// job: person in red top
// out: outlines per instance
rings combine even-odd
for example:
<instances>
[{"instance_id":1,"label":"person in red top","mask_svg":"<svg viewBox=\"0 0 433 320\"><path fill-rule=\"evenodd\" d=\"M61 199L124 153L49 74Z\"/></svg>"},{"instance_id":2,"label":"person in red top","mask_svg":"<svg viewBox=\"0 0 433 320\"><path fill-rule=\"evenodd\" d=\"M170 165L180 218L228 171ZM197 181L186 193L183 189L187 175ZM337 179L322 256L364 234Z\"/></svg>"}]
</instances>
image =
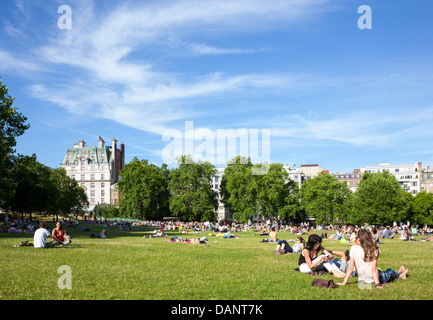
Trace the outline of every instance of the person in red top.
<instances>
[{"instance_id":1,"label":"person in red top","mask_svg":"<svg viewBox=\"0 0 433 320\"><path fill-rule=\"evenodd\" d=\"M69 245L71 242L71 240L66 231L63 227L61 223L61 222L58 221L56 224L56 229L55 227L52 231L52 235L56 238L58 239L60 246L65 245Z\"/></svg>"}]
</instances>

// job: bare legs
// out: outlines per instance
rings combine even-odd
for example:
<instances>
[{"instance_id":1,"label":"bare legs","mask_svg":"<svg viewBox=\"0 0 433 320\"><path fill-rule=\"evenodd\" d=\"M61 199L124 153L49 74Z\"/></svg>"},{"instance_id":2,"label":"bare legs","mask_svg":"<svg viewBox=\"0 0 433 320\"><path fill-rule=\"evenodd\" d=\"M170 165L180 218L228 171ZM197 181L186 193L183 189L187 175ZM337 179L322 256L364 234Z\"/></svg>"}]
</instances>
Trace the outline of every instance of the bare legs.
<instances>
[{"instance_id":1,"label":"bare legs","mask_svg":"<svg viewBox=\"0 0 433 320\"><path fill-rule=\"evenodd\" d=\"M399 279L407 279L406 274L407 276L408 271L409 270L402 265L399 270L398 272L399 276Z\"/></svg>"}]
</instances>

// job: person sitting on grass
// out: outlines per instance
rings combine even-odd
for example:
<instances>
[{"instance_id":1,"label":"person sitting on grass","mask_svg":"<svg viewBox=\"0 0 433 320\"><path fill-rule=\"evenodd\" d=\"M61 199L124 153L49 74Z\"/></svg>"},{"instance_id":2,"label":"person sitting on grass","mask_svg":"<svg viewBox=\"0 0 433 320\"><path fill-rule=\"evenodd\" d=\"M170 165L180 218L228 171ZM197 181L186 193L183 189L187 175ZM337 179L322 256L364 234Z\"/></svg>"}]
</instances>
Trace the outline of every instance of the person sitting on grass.
<instances>
[{"instance_id":1,"label":"person sitting on grass","mask_svg":"<svg viewBox=\"0 0 433 320\"><path fill-rule=\"evenodd\" d=\"M269 234L269 238L263 239L262 238L261 242L278 242L276 229L277 228L273 227L272 226L271 231Z\"/></svg>"},{"instance_id":2,"label":"person sitting on grass","mask_svg":"<svg viewBox=\"0 0 433 320\"><path fill-rule=\"evenodd\" d=\"M343 278L345 275L334 262L333 259L334 258L331 252L322 247L322 238L315 234L310 235L306 244L304 248L301 252L298 263L299 265L299 271L303 273L309 273L313 274L319 271L321 272L325 270L325 269L336 277ZM324 253L319 256L319 252Z\"/></svg>"},{"instance_id":3,"label":"person sitting on grass","mask_svg":"<svg viewBox=\"0 0 433 320\"><path fill-rule=\"evenodd\" d=\"M63 227L60 221L59 220L56 224L56 226L52 231L52 236L53 236L58 239L59 245L60 246L64 246L68 245L72 242L69 236L66 232L66 231Z\"/></svg>"},{"instance_id":4,"label":"person sitting on grass","mask_svg":"<svg viewBox=\"0 0 433 320\"><path fill-rule=\"evenodd\" d=\"M258 234L254 234L257 235L262 236L269 235L269 233L268 228L263 228Z\"/></svg>"},{"instance_id":5,"label":"person sitting on grass","mask_svg":"<svg viewBox=\"0 0 433 320\"><path fill-rule=\"evenodd\" d=\"M17 229L17 227L15 223L13 223L8 230L8 233L21 233L24 231L20 229Z\"/></svg>"},{"instance_id":6,"label":"person sitting on grass","mask_svg":"<svg viewBox=\"0 0 433 320\"><path fill-rule=\"evenodd\" d=\"M293 253L301 253L304 247L305 243L305 241L303 237L297 237L296 242L293 246Z\"/></svg>"},{"instance_id":7,"label":"person sitting on grass","mask_svg":"<svg viewBox=\"0 0 433 320\"><path fill-rule=\"evenodd\" d=\"M105 229L103 229L99 235L99 238L105 239L109 238L108 237Z\"/></svg>"},{"instance_id":8,"label":"person sitting on grass","mask_svg":"<svg viewBox=\"0 0 433 320\"><path fill-rule=\"evenodd\" d=\"M344 236L344 235L341 229L339 228L335 234L332 235L327 239L332 240L339 240L343 238Z\"/></svg>"},{"instance_id":9,"label":"person sitting on grass","mask_svg":"<svg viewBox=\"0 0 433 320\"><path fill-rule=\"evenodd\" d=\"M400 267L399 271L395 271L391 269L387 269L385 272L378 269L377 264L380 253L378 246L373 240L371 233L365 229L360 229L358 232L359 245L353 245L350 251L350 260L345 277L342 283L337 283L337 285L342 286L346 285L349 278L355 267L358 277L358 283L361 283L365 285L374 284L376 288L381 289L383 288L381 284L385 283L389 283L397 279L405 279L408 272L408 269L403 266Z\"/></svg>"},{"instance_id":10,"label":"person sitting on grass","mask_svg":"<svg viewBox=\"0 0 433 320\"><path fill-rule=\"evenodd\" d=\"M59 244L59 242L56 237L50 234L50 233L47 229L47 224L44 220L39 223L39 228L35 231L34 236L34 241L33 243L35 248L50 248L55 246ZM46 242L47 237L51 238L53 240L50 242Z\"/></svg>"},{"instance_id":11,"label":"person sitting on grass","mask_svg":"<svg viewBox=\"0 0 433 320\"><path fill-rule=\"evenodd\" d=\"M381 244L380 242L378 233L376 228L375 227L372 231L372 236L373 242L377 244Z\"/></svg>"}]
</instances>

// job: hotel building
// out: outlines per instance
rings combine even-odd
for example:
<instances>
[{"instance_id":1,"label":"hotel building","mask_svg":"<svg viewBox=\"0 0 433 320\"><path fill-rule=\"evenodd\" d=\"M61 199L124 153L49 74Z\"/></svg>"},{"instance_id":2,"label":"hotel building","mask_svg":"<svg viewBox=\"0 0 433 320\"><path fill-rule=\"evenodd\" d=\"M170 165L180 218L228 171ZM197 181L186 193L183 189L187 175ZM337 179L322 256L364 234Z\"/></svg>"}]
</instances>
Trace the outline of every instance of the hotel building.
<instances>
[{"instance_id":1,"label":"hotel building","mask_svg":"<svg viewBox=\"0 0 433 320\"><path fill-rule=\"evenodd\" d=\"M125 163L125 145L122 143L117 149L117 140L113 138L111 146L105 146L105 141L99 136L97 147L91 146L86 146L86 142L82 141L75 143L73 148L67 150L60 167L65 169L69 177L75 179L86 192L89 202L88 212L92 211L96 205L103 203L111 204L112 191L112 187L119 180L120 172L123 168Z\"/></svg>"},{"instance_id":2,"label":"hotel building","mask_svg":"<svg viewBox=\"0 0 433 320\"><path fill-rule=\"evenodd\" d=\"M361 167L361 174L364 174L366 172L375 173L380 172L387 171L394 175L399 182L403 190L415 196L415 195L421 191L422 166L422 162L411 164L400 164L380 163L377 165Z\"/></svg>"}]
</instances>

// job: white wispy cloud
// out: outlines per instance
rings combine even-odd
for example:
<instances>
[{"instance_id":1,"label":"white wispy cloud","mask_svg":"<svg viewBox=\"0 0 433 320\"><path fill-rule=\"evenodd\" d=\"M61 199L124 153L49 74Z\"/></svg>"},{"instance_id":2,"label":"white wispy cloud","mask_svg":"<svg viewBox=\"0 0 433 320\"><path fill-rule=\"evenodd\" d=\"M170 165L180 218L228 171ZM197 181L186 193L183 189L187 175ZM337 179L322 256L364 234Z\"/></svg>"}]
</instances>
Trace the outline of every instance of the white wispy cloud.
<instances>
[{"instance_id":1,"label":"white wispy cloud","mask_svg":"<svg viewBox=\"0 0 433 320\"><path fill-rule=\"evenodd\" d=\"M229 74L217 70L204 74L170 73L158 62L158 53L175 51L180 57L202 55L254 54L263 48L229 48L211 44L211 38L206 40L206 34L255 33L268 29L285 27L289 28L314 17L326 9L327 0L292 0L282 1L236 0L206 1L184 0L185 1L129 2L118 6L109 11L100 10L92 1L76 1L73 7L73 30L51 30L47 42L37 47L26 57L16 57L4 49L0 53L0 61L4 68L32 71L58 66L58 79L54 82L41 82L31 86L31 92L37 97L62 107L71 113L107 119L141 130L160 135L176 121L190 119L201 115L201 110L184 106L193 99L210 98L220 95L231 95L245 92L249 89L298 95L325 92L329 89L355 91L357 87L388 86L389 79L372 76L358 79L352 79L305 74L269 73ZM417 117L408 129L395 125L412 118L407 115L376 114L372 118L358 112L349 111L345 114L319 119L301 113L272 120L269 124L274 138L284 138L288 137L321 141L328 140L352 144L358 146L388 144L398 137L417 134L417 130L427 130L415 120L426 120ZM21 2L20 12L29 13ZM61 72L66 69L66 77Z\"/></svg>"},{"instance_id":2,"label":"white wispy cloud","mask_svg":"<svg viewBox=\"0 0 433 320\"><path fill-rule=\"evenodd\" d=\"M303 144L307 141L316 141L316 145L324 141L330 141L358 146L378 146L385 147L394 146L426 135L433 134L433 128L429 124L433 119L433 107L410 109L403 112L391 113L391 110L374 110L368 113L356 111L348 112L340 116L328 117L318 114L314 117L309 117L305 115L292 115L282 116L272 122L272 136L276 138L294 138L299 143Z\"/></svg>"},{"instance_id":3,"label":"white wispy cloud","mask_svg":"<svg viewBox=\"0 0 433 320\"><path fill-rule=\"evenodd\" d=\"M292 0L266 2L255 0L185 1L130 2L119 5L109 11L99 10L95 1L75 1L72 6L73 21L72 30L49 30L45 44L34 47L30 59L15 60L6 51L0 52L0 61L6 61L16 69L29 70L44 69L52 76L49 81L35 83L30 89L35 96L64 108L69 112L108 119L145 131L160 134L174 121L193 117L201 111L185 108L185 101L194 98L241 91L247 88L265 89L286 88L293 84L292 76L271 74L251 74L227 75L216 70L210 74L193 75L168 72L158 64L155 58L160 50L167 52L178 48L186 55L252 54L262 48L224 48L210 44L206 41L196 41L197 35L203 36L208 33L245 32L261 32L267 28L274 28L278 25L293 25L315 15L328 0L314 0L310 1ZM20 11L28 13L25 3L20 2Z\"/></svg>"},{"instance_id":4,"label":"white wispy cloud","mask_svg":"<svg viewBox=\"0 0 433 320\"><path fill-rule=\"evenodd\" d=\"M24 57L21 58L13 55L7 51L0 50L0 64L2 71L9 71L21 73L25 73L31 71L36 71L41 70L41 66L31 59L27 59Z\"/></svg>"}]
</instances>

